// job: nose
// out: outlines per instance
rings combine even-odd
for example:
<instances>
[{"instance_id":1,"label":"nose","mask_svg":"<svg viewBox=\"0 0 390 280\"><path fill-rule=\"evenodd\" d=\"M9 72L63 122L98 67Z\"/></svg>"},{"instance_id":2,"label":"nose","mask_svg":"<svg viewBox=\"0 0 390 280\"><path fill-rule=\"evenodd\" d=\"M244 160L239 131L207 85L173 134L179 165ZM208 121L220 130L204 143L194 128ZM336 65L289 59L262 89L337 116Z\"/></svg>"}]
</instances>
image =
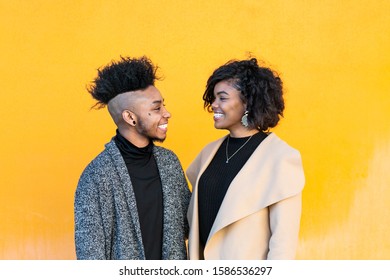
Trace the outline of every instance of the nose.
<instances>
[{"instance_id":1,"label":"nose","mask_svg":"<svg viewBox=\"0 0 390 280\"><path fill-rule=\"evenodd\" d=\"M171 118L171 115L169 111L168 113L168 110L164 107L163 117L169 119L167 118Z\"/></svg>"},{"instance_id":2,"label":"nose","mask_svg":"<svg viewBox=\"0 0 390 280\"><path fill-rule=\"evenodd\" d=\"M215 111L215 108L219 107L218 106L217 102L215 101L217 100L214 100L211 105L212 110Z\"/></svg>"}]
</instances>

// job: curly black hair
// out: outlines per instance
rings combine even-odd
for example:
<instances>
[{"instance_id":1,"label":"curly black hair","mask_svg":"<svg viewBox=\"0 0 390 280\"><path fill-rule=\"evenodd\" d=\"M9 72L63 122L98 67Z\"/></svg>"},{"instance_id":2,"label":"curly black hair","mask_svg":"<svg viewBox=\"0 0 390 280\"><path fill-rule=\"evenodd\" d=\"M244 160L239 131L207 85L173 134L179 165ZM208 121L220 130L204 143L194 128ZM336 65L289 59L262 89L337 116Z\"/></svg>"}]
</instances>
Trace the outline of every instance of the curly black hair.
<instances>
[{"instance_id":1,"label":"curly black hair","mask_svg":"<svg viewBox=\"0 0 390 280\"><path fill-rule=\"evenodd\" d=\"M259 66L256 58L251 58L247 60L230 60L225 64L217 68L209 78L206 85L206 89L203 96L204 103L204 107L207 111L212 112L212 104L215 100L214 93L214 88L219 81L227 81L231 82L233 87L240 91L242 101L247 105L246 109L248 112L248 120L249 128L255 128L263 131L267 131L271 128L276 126L283 115L283 111L285 107L283 96L283 84L278 74L274 71L267 67Z\"/></svg>"},{"instance_id":2,"label":"curly black hair","mask_svg":"<svg viewBox=\"0 0 390 280\"><path fill-rule=\"evenodd\" d=\"M97 69L98 75L88 87L87 85L87 90L92 96L92 97L98 101L93 107L101 108L106 106L110 100L119 94L131 91L141 90L153 85L155 81L160 79L156 74L158 67L154 66L150 59L145 56L139 58L121 57L121 59L117 61L113 61L104 67Z\"/></svg>"}]
</instances>

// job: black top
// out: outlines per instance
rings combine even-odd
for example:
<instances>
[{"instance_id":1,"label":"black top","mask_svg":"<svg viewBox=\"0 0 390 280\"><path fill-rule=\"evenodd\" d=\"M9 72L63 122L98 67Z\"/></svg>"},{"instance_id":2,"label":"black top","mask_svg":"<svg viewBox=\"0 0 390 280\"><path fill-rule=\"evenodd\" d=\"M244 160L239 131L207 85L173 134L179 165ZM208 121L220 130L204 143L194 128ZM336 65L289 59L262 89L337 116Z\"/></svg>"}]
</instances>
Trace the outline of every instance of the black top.
<instances>
[{"instance_id":1,"label":"black top","mask_svg":"<svg viewBox=\"0 0 390 280\"><path fill-rule=\"evenodd\" d=\"M134 191L136 200L145 254L146 260L158 260L162 259L163 206L162 199L162 187L158 169L153 153L153 142L142 148L138 148L122 136L117 129L117 133L114 139L126 164L130 177Z\"/></svg>"},{"instance_id":2,"label":"black top","mask_svg":"<svg viewBox=\"0 0 390 280\"><path fill-rule=\"evenodd\" d=\"M267 134L263 132L258 132L233 156L232 156L250 137L238 138L233 138L229 136L224 140L209 165L201 176L198 185L198 204L200 244L204 246L206 243L211 229L225 195L232 181L258 146L267 136ZM231 157L228 163L226 163L226 146L228 137L229 138L228 149L228 157Z\"/></svg>"}]
</instances>

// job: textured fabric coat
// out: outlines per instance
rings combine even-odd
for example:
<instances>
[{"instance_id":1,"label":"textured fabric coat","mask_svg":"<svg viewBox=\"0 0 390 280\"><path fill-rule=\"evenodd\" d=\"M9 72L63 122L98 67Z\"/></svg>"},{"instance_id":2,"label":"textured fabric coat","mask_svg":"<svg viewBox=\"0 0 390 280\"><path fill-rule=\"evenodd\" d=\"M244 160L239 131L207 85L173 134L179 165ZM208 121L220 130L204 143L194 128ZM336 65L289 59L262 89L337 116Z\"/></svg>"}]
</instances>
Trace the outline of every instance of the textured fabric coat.
<instances>
[{"instance_id":1,"label":"textured fabric coat","mask_svg":"<svg viewBox=\"0 0 390 280\"><path fill-rule=\"evenodd\" d=\"M142 240L140 225L134 192L127 168L122 156L114 141L112 139L105 147L104 151L97 156L84 170L79 180L75 195L75 236L76 254L78 259L119 259L140 260L145 259L145 255ZM177 157L172 151L154 145L153 152L158 168L161 180L163 196L163 222L162 259L186 259L187 255L185 242L188 235L188 226L186 215L191 194L186 181L183 170Z\"/></svg>"},{"instance_id":2,"label":"textured fabric coat","mask_svg":"<svg viewBox=\"0 0 390 280\"><path fill-rule=\"evenodd\" d=\"M207 145L190 165L186 172L189 180L193 187L192 197L189 208L188 217L190 228L189 241L189 259L239 259L243 260L258 259L294 259L298 240L301 211L301 195L304 184L304 176L300 153L288 145L272 132L257 148L231 183L221 205L204 248L200 247L199 238L198 207L198 182L200 177L209 164L223 141L224 137Z\"/></svg>"}]
</instances>

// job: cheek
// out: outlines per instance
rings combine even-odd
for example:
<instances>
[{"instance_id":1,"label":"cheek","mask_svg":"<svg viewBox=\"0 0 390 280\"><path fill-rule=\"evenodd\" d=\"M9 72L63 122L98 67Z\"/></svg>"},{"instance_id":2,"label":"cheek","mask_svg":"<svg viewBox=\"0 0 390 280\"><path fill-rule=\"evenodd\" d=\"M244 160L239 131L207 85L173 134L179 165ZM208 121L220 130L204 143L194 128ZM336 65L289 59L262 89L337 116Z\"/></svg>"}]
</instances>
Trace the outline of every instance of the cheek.
<instances>
[{"instance_id":1,"label":"cheek","mask_svg":"<svg viewBox=\"0 0 390 280\"><path fill-rule=\"evenodd\" d=\"M157 116L152 114L152 115L148 117L148 121L150 125L150 127L154 126L158 126L160 124L161 118L162 117Z\"/></svg>"},{"instance_id":2,"label":"cheek","mask_svg":"<svg viewBox=\"0 0 390 280\"><path fill-rule=\"evenodd\" d=\"M239 115L243 109L243 106L239 103L234 103L232 104L225 104L224 109L224 110L229 112L230 114L235 115Z\"/></svg>"},{"instance_id":3,"label":"cheek","mask_svg":"<svg viewBox=\"0 0 390 280\"><path fill-rule=\"evenodd\" d=\"M234 120L235 121L241 120L242 117L244 113L242 106L238 105L240 106L233 106L229 108L229 113L230 119Z\"/></svg>"},{"instance_id":4,"label":"cheek","mask_svg":"<svg viewBox=\"0 0 390 280\"><path fill-rule=\"evenodd\" d=\"M246 108L246 106L240 102L239 102L234 106L237 113L237 114L241 114L243 115Z\"/></svg>"}]
</instances>

